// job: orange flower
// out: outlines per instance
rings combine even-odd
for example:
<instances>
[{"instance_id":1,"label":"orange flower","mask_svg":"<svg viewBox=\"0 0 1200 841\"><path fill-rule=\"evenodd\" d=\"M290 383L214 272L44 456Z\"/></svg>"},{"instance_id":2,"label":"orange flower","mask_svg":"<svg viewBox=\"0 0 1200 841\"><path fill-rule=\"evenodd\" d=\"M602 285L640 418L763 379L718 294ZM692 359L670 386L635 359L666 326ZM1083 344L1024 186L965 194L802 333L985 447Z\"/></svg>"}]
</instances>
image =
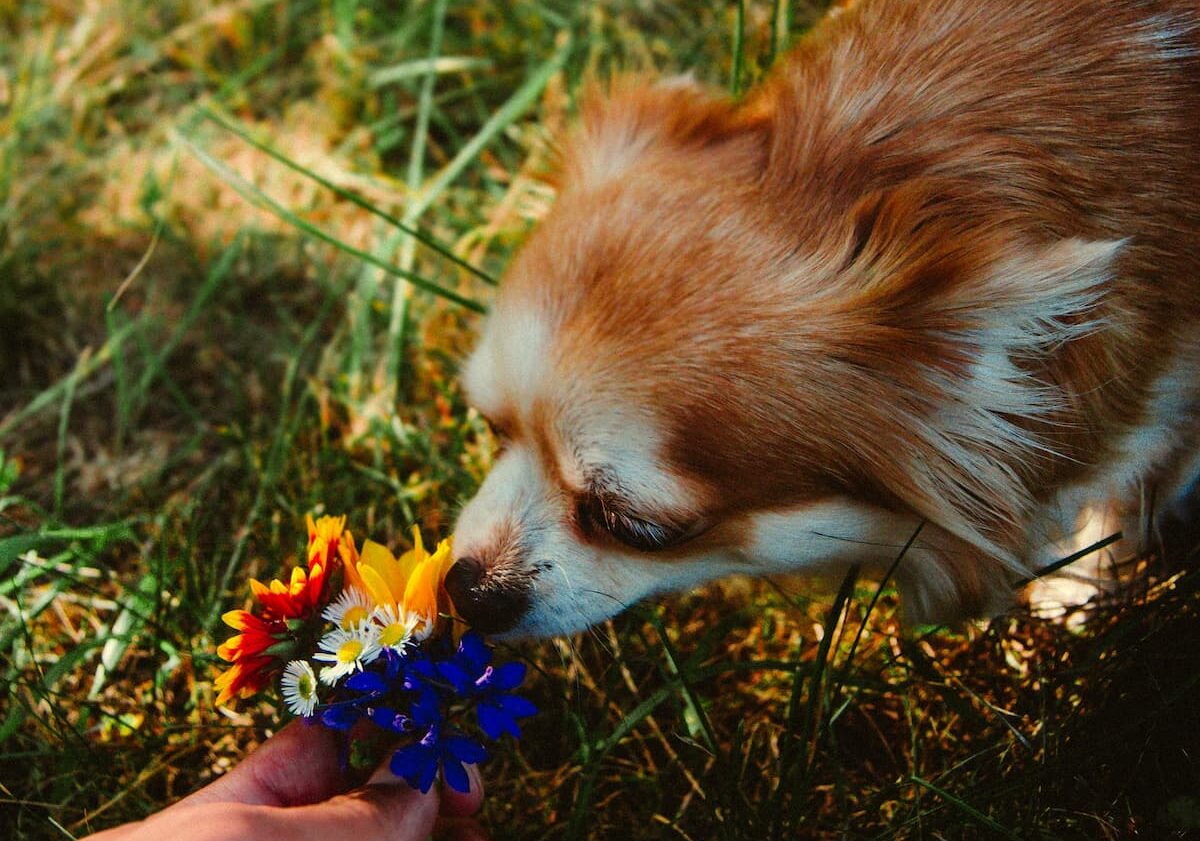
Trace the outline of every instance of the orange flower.
<instances>
[{"instance_id":1,"label":"orange flower","mask_svg":"<svg viewBox=\"0 0 1200 841\"><path fill-rule=\"evenodd\" d=\"M251 593L263 607L263 617L275 619L308 619L325 603L323 599L328 568L323 562L317 560L307 572L299 567L293 568L290 581L287 585L277 579L266 585L255 579L250 580Z\"/></svg>"},{"instance_id":2,"label":"orange flower","mask_svg":"<svg viewBox=\"0 0 1200 841\"><path fill-rule=\"evenodd\" d=\"M214 681L214 686L218 691L216 706L227 705L234 697L244 699L250 697L266 688L276 670L271 667L278 663L275 658L263 657L240 661L220 674Z\"/></svg>"},{"instance_id":3,"label":"orange flower","mask_svg":"<svg viewBox=\"0 0 1200 841\"><path fill-rule=\"evenodd\" d=\"M217 677L214 685L218 692L217 705L223 705L235 698L246 698L265 688L286 657L286 649L293 638L288 621L310 619L324 607L326 587L331 569L339 562L350 564L358 559L352 536L345 528L346 517L324 516L314 521L310 514L306 519L308 532L307 569L294 567L287 583L277 579L266 585L255 579L250 580L251 592L261 607L257 614L243 610L234 610L223 615L223 621L240 632L218 647L218 656L234 665Z\"/></svg>"},{"instance_id":4,"label":"orange flower","mask_svg":"<svg viewBox=\"0 0 1200 841\"><path fill-rule=\"evenodd\" d=\"M243 610L233 610L224 614L221 619L231 627L242 632L229 639L218 648L218 656L234 665L216 678L214 685L219 693L216 702L218 706L226 704L234 698L246 698L262 690L269 682L281 661L270 649L289 640L287 624L279 619L263 619Z\"/></svg>"},{"instance_id":5,"label":"orange flower","mask_svg":"<svg viewBox=\"0 0 1200 841\"><path fill-rule=\"evenodd\" d=\"M307 515L306 520L308 531L308 562L310 570L317 561L327 568L338 560L348 561L348 555L357 558L353 538L350 532L345 529L346 516L337 517L323 516L314 522L312 515Z\"/></svg>"},{"instance_id":6,"label":"orange flower","mask_svg":"<svg viewBox=\"0 0 1200 841\"><path fill-rule=\"evenodd\" d=\"M352 536L345 528L345 516L338 517L324 516L315 521L309 514L306 519L308 531L307 570L299 567L293 568L289 582L274 579L268 586L252 578L250 582L252 594L263 607L262 615L269 619L307 619L313 616L325 602L325 586L332 568L339 562L352 562L357 556Z\"/></svg>"}]
</instances>

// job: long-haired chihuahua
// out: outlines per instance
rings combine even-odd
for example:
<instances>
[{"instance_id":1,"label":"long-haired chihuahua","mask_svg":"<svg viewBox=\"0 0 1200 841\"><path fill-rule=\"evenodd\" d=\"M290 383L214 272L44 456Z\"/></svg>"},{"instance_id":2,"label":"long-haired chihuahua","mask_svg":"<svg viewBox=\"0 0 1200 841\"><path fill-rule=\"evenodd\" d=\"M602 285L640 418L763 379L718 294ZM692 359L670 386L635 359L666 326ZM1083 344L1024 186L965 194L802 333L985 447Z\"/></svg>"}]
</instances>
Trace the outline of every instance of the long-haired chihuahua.
<instances>
[{"instance_id":1,"label":"long-haired chihuahua","mask_svg":"<svg viewBox=\"0 0 1200 841\"><path fill-rule=\"evenodd\" d=\"M751 95L737 102L687 80L622 80L584 97L580 125L562 146L556 205L515 259L464 376L467 392L505 443L492 471L456 523L457 562L446 584L457 607L476 627L526 636L574 632L651 593L686 588L723 575L833 571L848 564L885 567L923 523L896 574L909 617L927 622L997 609L1044 548L1071 531L1083 505L1100 502L1137 517L1149 492L1164 501L1183 493L1200 468L1200 10L1197 0L865 0L819 26Z\"/></svg>"}]
</instances>

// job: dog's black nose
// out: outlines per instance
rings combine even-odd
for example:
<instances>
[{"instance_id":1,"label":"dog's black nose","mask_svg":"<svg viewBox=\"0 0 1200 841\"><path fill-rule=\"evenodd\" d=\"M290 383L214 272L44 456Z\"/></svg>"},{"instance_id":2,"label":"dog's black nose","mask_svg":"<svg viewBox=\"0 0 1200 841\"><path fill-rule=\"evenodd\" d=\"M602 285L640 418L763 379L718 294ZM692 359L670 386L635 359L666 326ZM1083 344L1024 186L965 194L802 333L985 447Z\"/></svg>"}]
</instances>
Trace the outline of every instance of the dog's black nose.
<instances>
[{"instance_id":1,"label":"dog's black nose","mask_svg":"<svg viewBox=\"0 0 1200 841\"><path fill-rule=\"evenodd\" d=\"M482 563L472 558L460 558L448 571L445 578L445 586L459 614L474 628L484 633L498 633L511 629L530 608L530 587L516 582L496 580L496 576L488 576Z\"/></svg>"}]
</instances>

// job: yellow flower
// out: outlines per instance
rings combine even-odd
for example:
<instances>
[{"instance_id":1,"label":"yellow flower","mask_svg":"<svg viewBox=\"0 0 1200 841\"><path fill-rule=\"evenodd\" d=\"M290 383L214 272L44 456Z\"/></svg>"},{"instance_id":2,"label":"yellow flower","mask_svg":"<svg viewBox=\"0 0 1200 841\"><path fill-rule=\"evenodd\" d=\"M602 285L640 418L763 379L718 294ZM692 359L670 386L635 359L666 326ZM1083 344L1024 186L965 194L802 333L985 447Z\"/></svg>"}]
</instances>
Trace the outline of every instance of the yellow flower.
<instances>
[{"instance_id":1,"label":"yellow flower","mask_svg":"<svg viewBox=\"0 0 1200 841\"><path fill-rule=\"evenodd\" d=\"M417 615L425 624L425 634L431 631L439 612L439 593L446 573L453 562L451 539L442 540L431 554L424 548L419 528L413 527L414 548L397 558L385 547L372 541L365 542L359 555L345 563L347 588L354 587L367 594L376 608L394 608L394 616Z\"/></svg>"}]
</instances>

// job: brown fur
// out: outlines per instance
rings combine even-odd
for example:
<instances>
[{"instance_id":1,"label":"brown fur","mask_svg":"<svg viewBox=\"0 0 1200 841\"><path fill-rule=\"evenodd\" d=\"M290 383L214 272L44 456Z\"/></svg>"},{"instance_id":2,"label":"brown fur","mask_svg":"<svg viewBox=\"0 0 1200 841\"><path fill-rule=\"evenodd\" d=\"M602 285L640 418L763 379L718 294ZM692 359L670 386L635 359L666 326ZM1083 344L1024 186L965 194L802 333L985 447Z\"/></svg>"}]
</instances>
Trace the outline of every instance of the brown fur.
<instances>
[{"instance_id":1,"label":"brown fur","mask_svg":"<svg viewBox=\"0 0 1200 841\"><path fill-rule=\"evenodd\" d=\"M1151 387L1178 355L1195 350L1200 304L1200 4L1191 0L874 0L825 22L742 104L689 84L652 85L629 79L586 101L582 126L563 152L560 201L511 269L497 312L536 309L553 326L555 387L538 396L534 437L552 462L590 394L650 409L667 433L663 460L701 496L697 510L662 515L707 520L730 542L747 512L782 509L840 494L927 519L953 549L942 559L968 611L985 604L1003 571L1026 559L1033 514L1067 484L1085 481L1113 459L1123 436L1145 422ZM1195 423L1180 422L1178 453L1196 451ZM1193 367L1183 402L1195 420L1200 379ZM981 363L1011 362L1011 375L989 382Z\"/></svg>"}]
</instances>

